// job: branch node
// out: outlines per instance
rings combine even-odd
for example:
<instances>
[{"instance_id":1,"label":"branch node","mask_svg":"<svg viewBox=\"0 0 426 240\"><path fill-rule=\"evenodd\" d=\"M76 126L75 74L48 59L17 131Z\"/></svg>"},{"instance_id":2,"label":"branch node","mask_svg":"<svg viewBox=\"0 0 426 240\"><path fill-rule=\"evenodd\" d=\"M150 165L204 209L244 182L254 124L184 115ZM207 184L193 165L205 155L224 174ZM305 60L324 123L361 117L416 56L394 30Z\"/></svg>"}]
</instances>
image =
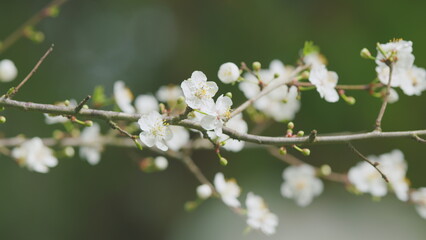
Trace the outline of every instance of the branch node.
<instances>
[{"instance_id":1,"label":"branch node","mask_svg":"<svg viewBox=\"0 0 426 240\"><path fill-rule=\"evenodd\" d=\"M78 114L86 103L91 99L91 95L89 95L81 101L77 106L74 111L75 111L76 114Z\"/></svg>"}]
</instances>

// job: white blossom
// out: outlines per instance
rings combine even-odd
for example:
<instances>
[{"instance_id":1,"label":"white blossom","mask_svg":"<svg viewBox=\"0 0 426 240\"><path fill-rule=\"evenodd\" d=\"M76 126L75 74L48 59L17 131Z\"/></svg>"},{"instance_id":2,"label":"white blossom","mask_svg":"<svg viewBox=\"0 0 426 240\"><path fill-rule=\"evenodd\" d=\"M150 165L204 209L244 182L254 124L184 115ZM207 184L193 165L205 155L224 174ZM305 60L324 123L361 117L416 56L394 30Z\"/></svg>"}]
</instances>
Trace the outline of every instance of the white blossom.
<instances>
[{"instance_id":1,"label":"white blossom","mask_svg":"<svg viewBox=\"0 0 426 240\"><path fill-rule=\"evenodd\" d=\"M230 138L227 134L223 134L219 137L212 131L208 131L207 133L210 138L216 140L214 141L222 142L224 143L223 148L229 151L238 152L242 150L244 147L245 143L246 142L235 139ZM226 126L240 133L247 133L248 129L248 125L247 124L244 120L242 114L240 113L235 116L225 123L225 127Z\"/></svg>"},{"instance_id":2,"label":"white blossom","mask_svg":"<svg viewBox=\"0 0 426 240\"><path fill-rule=\"evenodd\" d=\"M426 219L426 188L419 188L411 193L411 200L415 205L416 210L421 217L425 219Z\"/></svg>"},{"instance_id":3,"label":"white blossom","mask_svg":"<svg viewBox=\"0 0 426 240\"><path fill-rule=\"evenodd\" d=\"M218 72L218 77L220 80L221 81L226 84L232 83L237 81L240 76L240 71L237 65L231 62L228 62L221 65Z\"/></svg>"},{"instance_id":4,"label":"white blossom","mask_svg":"<svg viewBox=\"0 0 426 240\"><path fill-rule=\"evenodd\" d=\"M139 125L142 131L140 134L140 139L146 146L151 147L155 146L159 149L163 151L168 151L168 146L166 145L166 141L170 140L173 136L168 124L166 124L161 115L158 112L154 111L147 114L142 115L138 122Z\"/></svg>"},{"instance_id":5,"label":"white blossom","mask_svg":"<svg viewBox=\"0 0 426 240\"><path fill-rule=\"evenodd\" d=\"M298 95L297 88L293 86L290 89L285 85L279 87L254 102L253 106L260 111L278 121L290 120L294 119L295 115L300 110L300 101L296 99ZM269 69L263 69L259 71L260 78L264 84L269 85L276 81L277 82L284 83L292 80L287 76L291 71L291 67L285 67L281 61L277 60L273 60L270 64ZM257 95L260 91L258 80L255 76L247 72L244 76L244 81L239 84L240 89L248 99L252 98Z\"/></svg>"},{"instance_id":6,"label":"white blossom","mask_svg":"<svg viewBox=\"0 0 426 240\"><path fill-rule=\"evenodd\" d=\"M159 104L156 98L153 96L149 94L145 94L147 95L140 95L135 99L135 103L136 111L141 114L146 114L153 111L159 111Z\"/></svg>"},{"instance_id":7,"label":"white blossom","mask_svg":"<svg viewBox=\"0 0 426 240\"><path fill-rule=\"evenodd\" d=\"M386 175L393 190L400 201L407 201L409 187L406 178L407 165L404 159L403 153L399 150L393 150L392 152L380 155L381 156L369 156L367 157L370 161L379 163L378 168ZM382 197L386 195L388 190L386 182L382 178L379 172L372 166L365 162L361 162L349 170L348 177L349 181L360 191L364 193L369 193L376 197Z\"/></svg>"},{"instance_id":8,"label":"white blossom","mask_svg":"<svg viewBox=\"0 0 426 240\"><path fill-rule=\"evenodd\" d=\"M312 166L305 164L298 166L292 166L288 167L284 170L283 175L284 182L281 187L281 193L284 197L289 198L293 198L299 206L303 207L309 205L312 201L314 197L320 195L323 190L323 183L318 177L317 179L315 170Z\"/></svg>"},{"instance_id":9,"label":"white blossom","mask_svg":"<svg viewBox=\"0 0 426 240\"><path fill-rule=\"evenodd\" d=\"M21 144L21 146L17 147L12 150L12 156L17 160L20 165L25 166L30 170L41 173L47 173L51 167L55 167L58 163L57 157L54 157L52 150L44 145L41 139L37 137L35 137L29 140L28 140Z\"/></svg>"},{"instance_id":10,"label":"white blossom","mask_svg":"<svg viewBox=\"0 0 426 240\"><path fill-rule=\"evenodd\" d=\"M174 151L178 151L179 150L188 144L190 137L188 130L185 128L180 126L176 126L174 125L169 127L172 133L172 137L171 139L166 141L167 146L172 150Z\"/></svg>"},{"instance_id":11,"label":"white blossom","mask_svg":"<svg viewBox=\"0 0 426 240\"><path fill-rule=\"evenodd\" d=\"M167 169L168 165L168 161L165 157L161 156L159 156L154 159L154 163L155 167L159 170L163 170Z\"/></svg>"},{"instance_id":12,"label":"white blossom","mask_svg":"<svg viewBox=\"0 0 426 240\"><path fill-rule=\"evenodd\" d=\"M80 157L86 159L91 165L95 165L98 164L101 158L101 153L103 150L103 146L101 142L102 141L100 131L100 126L96 123L95 123L90 127L85 127L80 136L80 139L83 145L84 146L81 146L79 151Z\"/></svg>"},{"instance_id":13,"label":"white blossom","mask_svg":"<svg viewBox=\"0 0 426 240\"><path fill-rule=\"evenodd\" d=\"M183 92L182 92L181 88L175 85L168 85L166 86L161 86L157 92L156 95L159 101L164 102L171 102L176 101L180 98L179 97L183 96Z\"/></svg>"},{"instance_id":14,"label":"white blossom","mask_svg":"<svg viewBox=\"0 0 426 240\"><path fill-rule=\"evenodd\" d=\"M131 103L133 99L133 95L129 88L126 87L123 81L116 81L114 85L114 95L115 101L118 106L123 112L128 113L135 113L135 109L132 105Z\"/></svg>"},{"instance_id":15,"label":"white blossom","mask_svg":"<svg viewBox=\"0 0 426 240\"><path fill-rule=\"evenodd\" d=\"M182 82L181 87L185 96L185 100L188 106L194 109L201 109L208 106L212 104L213 100L212 98L216 93L218 91L218 87L216 83L211 81L207 81L207 78L203 72L199 71L194 71L189 79Z\"/></svg>"},{"instance_id":16,"label":"white blossom","mask_svg":"<svg viewBox=\"0 0 426 240\"><path fill-rule=\"evenodd\" d=\"M380 48L388 55L386 57L393 55L397 62L392 63L392 75L391 86L396 87L400 86L401 82L407 77L406 71L410 70L413 66L414 61L415 57L412 53L412 41L397 40L384 44L380 44ZM377 65L376 70L379 79L383 84L387 84L389 80L389 68L385 62L382 61L386 58L384 57L380 50L376 58L376 63Z\"/></svg>"},{"instance_id":17,"label":"white blossom","mask_svg":"<svg viewBox=\"0 0 426 240\"><path fill-rule=\"evenodd\" d=\"M389 91L388 102L392 104L393 103L397 102L399 100L399 96L397 92L397 91L392 88L390 88Z\"/></svg>"},{"instance_id":18,"label":"white blossom","mask_svg":"<svg viewBox=\"0 0 426 240\"><path fill-rule=\"evenodd\" d=\"M336 102L339 100L339 96L335 88L337 84L338 80L338 76L335 72L331 71L328 71L325 65L313 65L310 72L309 79L310 82L315 85L316 88L322 98L329 102Z\"/></svg>"},{"instance_id":19,"label":"white blossom","mask_svg":"<svg viewBox=\"0 0 426 240\"><path fill-rule=\"evenodd\" d=\"M276 232L276 228L278 224L278 217L274 214L270 212L264 201L262 197L256 195L250 192L249 192L246 199L247 214L248 218L247 221L248 226L256 230L260 230L267 235L271 235Z\"/></svg>"},{"instance_id":20,"label":"white blossom","mask_svg":"<svg viewBox=\"0 0 426 240\"><path fill-rule=\"evenodd\" d=\"M210 186L206 184L201 184L203 185L199 185L196 189L197 194L200 199L205 199L209 198L212 194L212 190Z\"/></svg>"},{"instance_id":21,"label":"white blossom","mask_svg":"<svg viewBox=\"0 0 426 240\"><path fill-rule=\"evenodd\" d=\"M240 207L241 204L237 198L239 197L241 190L240 188L235 181L236 180L225 180L225 176L221 173L217 173L214 179L214 183L216 190L220 195L223 202L227 205L231 207Z\"/></svg>"},{"instance_id":22,"label":"white blossom","mask_svg":"<svg viewBox=\"0 0 426 240\"><path fill-rule=\"evenodd\" d=\"M415 95L421 95L422 91L426 90L426 71L424 68L420 68L416 66L413 66L412 68L406 71L405 70L406 77L402 78L401 77L401 82L400 87L406 95L410 96Z\"/></svg>"},{"instance_id":23,"label":"white blossom","mask_svg":"<svg viewBox=\"0 0 426 240\"><path fill-rule=\"evenodd\" d=\"M15 65L12 60L7 59L5 59L0 61L0 81L3 82L9 82L15 79L18 73L18 71Z\"/></svg>"},{"instance_id":24,"label":"white blossom","mask_svg":"<svg viewBox=\"0 0 426 240\"><path fill-rule=\"evenodd\" d=\"M232 103L232 101L229 97L221 95L217 100L215 104L213 103L212 103L207 107L203 109L207 114L202 118L200 123L203 128L207 130L214 130L217 136L221 136L222 134L222 129L224 121L225 120L230 117L230 111Z\"/></svg>"}]
</instances>

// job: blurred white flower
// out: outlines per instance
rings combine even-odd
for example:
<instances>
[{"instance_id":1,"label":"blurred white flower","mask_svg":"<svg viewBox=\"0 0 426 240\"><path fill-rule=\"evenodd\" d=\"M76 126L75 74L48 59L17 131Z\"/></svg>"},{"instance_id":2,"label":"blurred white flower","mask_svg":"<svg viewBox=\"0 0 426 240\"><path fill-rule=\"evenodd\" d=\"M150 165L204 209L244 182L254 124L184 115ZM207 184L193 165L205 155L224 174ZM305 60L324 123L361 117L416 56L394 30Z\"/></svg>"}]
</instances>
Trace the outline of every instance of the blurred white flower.
<instances>
[{"instance_id":1,"label":"blurred white flower","mask_svg":"<svg viewBox=\"0 0 426 240\"><path fill-rule=\"evenodd\" d=\"M367 157L370 161L379 163L378 168L386 175L393 190L397 196L402 201L408 201L408 193L409 187L406 178L407 165L404 159L403 153L399 150L393 150L392 152L380 155L381 156L369 156ZM364 193L369 193L376 197L381 197L387 195L387 184L375 168L365 162L361 162L349 170L348 177L349 181L360 191Z\"/></svg>"},{"instance_id":2,"label":"blurred white flower","mask_svg":"<svg viewBox=\"0 0 426 240\"><path fill-rule=\"evenodd\" d=\"M338 80L338 76L335 72L331 71L328 71L325 65L313 65L310 72L309 79L310 82L315 85L316 88L322 98L329 102L336 102L339 100L339 96L335 88L337 84Z\"/></svg>"},{"instance_id":3,"label":"blurred white flower","mask_svg":"<svg viewBox=\"0 0 426 240\"><path fill-rule=\"evenodd\" d=\"M237 81L240 76L240 71L237 65L231 62L228 62L221 65L218 72L218 77L220 80L221 81L226 84L232 83Z\"/></svg>"},{"instance_id":4,"label":"blurred white flower","mask_svg":"<svg viewBox=\"0 0 426 240\"><path fill-rule=\"evenodd\" d=\"M159 111L159 104L156 98L153 96L149 94L145 94L147 95L140 95L135 99L135 103L136 111L141 114L146 114L153 111Z\"/></svg>"},{"instance_id":5,"label":"blurred white flower","mask_svg":"<svg viewBox=\"0 0 426 240\"><path fill-rule=\"evenodd\" d=\"M17 160L20 165L25 166L30 170L41 173L47 173L51 167L55 167L58 163L57 157L54 157L52 150L44 145L41 139L37 137L35 137L29 140L28 140L21 144L21 146L17 147L12 150L12 156Z\"/></svg>"},{"instance_id":6,"label":"blurred white flower","mask_svg":"<svg viewBox=\"0 0 426 240\"><path fill-rule=\"evenodd\" d=\"M163 170L167 169L168 165L168 161L165 157L161 156L159 156L154 159L154 164L157 169L162 171Z\"/></svg>"},{"instance_id":7,"label":"blurred white flower","mask_svg":"<svg viewBox=\"0 0 426 240\"><path fill-rule=\"evenodd\" d=\"M224 121L225 120L230 117L230 110L232 105L232 101L229 97L221 95L222 96L219 96L215 104L211 103L208 107L201 109L209 115L206 115L202 118L200 123L203 128L207 130L214 130L216 135L220 137L222 134L222 129Z\"/></svg>"},{"instance_id":8,"label":"blurred white flower","mask_svg":"<svg viewBox=\"0 0 426 240\"><path fill-rule=\"evenodd\" d=\"M264 234L268 235L272 235L276 232L276 228L278 224L278 217L274 214L270 212L264 201L262 197L256 195L250 192L249 192L246 199L247 215L248 217L247 222L248 226L252 228L257 230L261 230Z\"/></svg>"},{"instance_id":9,"label":"blurred white flower","mask_svg":"<svg viewBox=\"0 0 426 240\"><path fill-rule=\"evenodd\" d=\"M380 48L384 50L388 57L393 54L397 60L393 63L393 67L392 76L391 86L396 87L400 86L401 82L407 77L406 71L410 70L413 66L414 61L415 57L412 53L412 41L397 40L384 44L380 44ZM377 65L376 70L379 79L383 84L387 84L389 80L389 67L382 60L385 58L379 49L376 59L376 63Z\"/></svg>"},{"instance_id":10,"label":"blurred white flower","mask_svg":"<svg viewBox=\"0 0 426 240\"><path fill-rule=\"evenodd\" d=\"M421 217L425 219L426 219L426 188L419 188L411 193L411 200L415 205L416 210Z\"/></svg>"},{"instance_id":11,"label":"blurred white flower","mask_svg":"<svg viewBox=\"0 0 426 240\"><path fill-rule=\"evenodd\" d=\"M210 138L213 139L218 142L224 142L223 148L229 151L238 152L242 150L244 147L245 143L246 142L235 139L230 138L227 134L223 134L219 137L212 131L208 131L207 133ZM244 120L242 115L241 113L235 116L225 123L225 127L226 126L240 133L247 133L248 129L248 125L247 124Z\"/></svg>"},{"instance_id":12,"label":"blurred white flower","mask_svg":"<svg viewBox=\"0 0 426 240\"><path fill-rule=\"evenodd\" d=\"M90 127L85 127L80 136L80 139L83 145L84 146L81 146L79 151L80 157L86 159L91 165L95 165L98 164L101 158L101 153L103 150L103 146L101 142L100 126L96 123L95 123Z\"/></svg>"},{"instance_id":13,"label":"blurred white flower","mask_svg":"<svg viewBox=\"0 0 426 240\"><path fill-rule=\"evenodd\" d=\"M277 121L291 120L294 119L295 115L300 109L300 101L296 99L298 95L297 88L293 86L289 89L286 85L277 88L265 96L262 97L256 101L253 106L261 112ZM270 64L269 69L263 69L259 71L259 76L263 83L267 85L273 83L274 81L281 82L291 81L291 79L287 79L288 75L291 71L291 67L285 67L281 61L277 60L273 60ZM260 92L260 88L258 84L258 80L253 74L246 73L244 76L244 81L239 84L240 89L248 99L252 98ZM278 77L275 75L278 74Z\"/></svg>"},{"instance_id":14,"label":"blurred white flower","mask_svg":"<svg viewBox=\"0 0 426 240\"><path fill-rule=\"evenodd\" d=\"M159 101L164 102L171 102L176 101L180 98L179 97L183 96L183 92L182 92L181 88L175 85L168 85L166 86L161 86L157 92L156 95Z\"/></svg>"},{"instance_id":15,"label":"blurred white flower","mask_svg":"<svg viewBox=\"0 0 426 240\"><path fill-rule=\"evenodd\" d=\"M185 100L188 106L194 109L200 109L210 105L214 102L212 98L216 93L218 91L218 87L216 83L211 81L207 81L207 78L203 72L199 71L194 71L189 79L182 82L181 87L185 96Z\"/></svg>"},{"instance_id":16,"label":"blurred white flower","mask_svg":"<svg viewBox=\"0 0 426 240\"><path fill-rule=\"evenodd\" d=\"M187 145L190 139L190 136L188 130L185 128L180 126L176 126L174 125L169 127L172 133L172 137L171 139L166 141L167 146L172 150L174 151L178 151L179 150L186 145Z\"/></svg>"},{"instance_id":17,"label":"blurred white flower","mask_svg":"<svg viewBox=\"0 0 426 240\"><path fill-rule=\"evenodd\" d=\"M18 71L15 65L12 60L7 59L5 59L0 61L0 81L3 82L9 82L15 79L18 73Z\"/></svg>"},{"instance_id":18,"label":"blurred white flower","mask_svg":"<svg viewBox=\"0 0 426 240\"><path fill-rule=\"evenodd\" d=\"M397 92L392 88L390 88L389 91L388 102L390 103L394 103L398 101L399 100L399 96Z\"/></svg>"},{"instance_id":19,"label":"blurred white flower","mask_svg":"<svg viewBox=\"0 0 426 240\"><path fill-rule=\"evenodd\" d=\"M159 113L155 111L147 114L142 115L138 122L139 125L142 131L140 134L140 139L146 146L151 147L155 145L157 148L163 151L168 151L168 146L166 145L166 141L170 140L173 136L168 124L166 124Z\"/></svg>"},{"instance_id":20,"label":"blurred white flower","mask_svg":"<svg viewBox=\"0 0 426 240\"><path fill-rule=\"evenodd\" d=\"M314 197L320 195L323 190L323 184L321 180L316 177L316 173L314 168L309 165L304 164L299 166L292 166L288 167L284 170L283 175L284 182L281 187L281 193L284 197L289 198L293 198L299 206L303 207L309 205L312 201Z\"/></svg>"},{"instance_id":21,"label":"blurred white flower","mask_svg":"<svg viewBox=\"0 0 426 240\"><path fill-rule=\"evenodd\" d=\"M133 95L129 88L126 87L123 81L116 81L114 85L114 98L116 103L121 110L126 113L135 113L135 109L132 105L131 103L133 99Z\"/></svg>"},{"instance_id":22,"label":"blurred white flower","mask_svg":"<svg viewBox=\"0 0 426 240\"><path fill-rule=\"evenodd\" d=\"M220 195L223 202L227 205L231 207L240 207L241 204L237 198L239 197L241 190L240 188L235 181L236 180L225 180L225 176L221 173L217 173L214 179L214 183L216 190Z\"/></svg>"},{"instance_id":23,"label":"blurred white flower","mask_svg":"<svg viewBox=\"0 0 426 240\"><path fill-rule=\"evenodd\" d=\"M415 95L421 95L422 91L426 90L426 71L424 68L420 68L416 66L413 66L412 68L404 72L407 76L401 79L401 82L400 87L406 95L410 96Z\"/></svg>"},{"instance_id":24,"label":"blurred white flower","mask_svg":"<svg viewBox=\"0 0 426 240\"><path fill-rule=\"evenodd\" d=\"M200 199L205 199L209 198L212 194L212 190L210 186L206 184L201 184L203 185L198 186L196 189L197 194Z\"/></svg>"}]
</instances>

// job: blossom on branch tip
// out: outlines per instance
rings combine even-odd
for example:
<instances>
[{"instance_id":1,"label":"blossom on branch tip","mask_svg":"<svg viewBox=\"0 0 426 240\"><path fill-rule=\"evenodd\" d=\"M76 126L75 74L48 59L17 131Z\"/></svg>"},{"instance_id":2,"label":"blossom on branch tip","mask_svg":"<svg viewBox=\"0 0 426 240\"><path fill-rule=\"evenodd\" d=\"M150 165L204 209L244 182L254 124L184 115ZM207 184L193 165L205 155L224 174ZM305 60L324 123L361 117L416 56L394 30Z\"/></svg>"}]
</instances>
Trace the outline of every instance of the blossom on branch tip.
<instances>
[{"instance_id":1,"label":"blossom on branch tip","mask_svg":"<svg viewBox=\"0 0 426 240\"><path fill-rule=\"evenodd\" d=\"M426 219L426 188L420 188L412 192L410 197L411 201L415 204L415 207L417 212L422 218Z\"/></svg>"},{"instance_id":2,"label":"blossom on branch tip","mask_svg":"<svg viewBox=\"0 0 426 240\"><path fill-rule=\"evenodd\" d=\"M135 100L135 107L137 112L141 114L146 114L153 111L159 111L159 104L156 98L153 96L149 94L145 94L143 95L139 95Z\"/></svg>"},{"instance_id":3,"label":"blossom on branch tip","mask_svg":"<svg viewBox=\"0 0 426 240\"><path fill-rule=\"evenodd\" d=\"M0 82L9 82L15 79L18 73L18 71L15 65L12 60L6 59L5 59L0 61Z\"/></svg>"},{"instance_id":4,"label":"blossom on branch tip","mask_svg":"<svg viewBox=\"0 0 426 240\"><path fill-rule=\"evenodd\" d=\"M198 186L196 189L197 194L200 199L205 199L209 198L212 194L212 190L210 186L206 184L201 184L203 185Z\"/></svg>"},{"instance_id":5,"label":"blossom on branch tip","mask_svg":"<svg viewBox=\"0 0 426 240\"><path fill-rule=\"evenodd\" d=\"M103 146L101 142L102 141L100 131L100 126L96 123L95 123L90 127L85 127L80 136L81 141L83 145L84 146L81 146L79 151L80 157L86 159L91 165L95 165L98 164L101 158L101 153L103 150Z\"/></svg>"},{"instance_id":6,"label":"blossom on branch tip","mask_svg":"<svg viewBox=\"0 0 426 240\"><path fill-rule=\"evenodd\" d=\"M230 116L230 110L232 105L232 101L229 97L221 95L222 96L219 96L215 104L211 103L208 107L202 109L203 111L207 113L207 115L206 115L202 118L200 123L203 128L207 130L214 130L216 135L220 137L222 134L222 128L225 120L227 120Z\"/></svg>"},{"instance_id":7,"label":"blossom on branch tip","mask_svg":"<svg viewBox=\"0 0 426 240\"><path fill-rule=\"evenodd\" d=\"M299 206L303 207L309 205L312 201L314 197L320 195L323 190L323 183L318 177L317 179L315 170L312 166L305 164L298 166L292 166L288 167L284 170L283 175L284 182L281 187L281 193L284 197L289 198L293 198Z\"/></svg>"},{"instance_id":8,"label":"blossom on branch tip","mask_svg":"<svg viewBox=\"0 0 426 240\"><path fill-rule=\"evenodd\" d=\"M220 80L221 81L226 84L232 83L237 81L240 76L240 71L237 65L231 62L228 62L221 65L218 72L218 77Z\"/></svg>"},{"instance_id":9,"label":"blossom on branch tip","mask_svg":"<svg viewBox=\"0 0 426 240\"><path fill-rule=\"evenodd\" d=\"M211 81L207 81L207 77L203 72L199 71L194 71L189 79L185 80L181 83L181 87L185 96L185 100L188 106L194 109L201 109L208 106L212 104L213 100L213 96L215 95L218 90L218 87L216 83Z\"/></svg>"},{"instance_id":10,"label":"blossom on branch tip","mask_svg":"<svg viewBox=\"0 0 426 240\"><path fill-rule=\"evenodd\" d=\"M389 67L386 62L387 58L392 57L393 61L392 62L392 74L391 87L398 87L406 76L406 71L412 69L415 57L412 53L413 50L411 41L397 40L384 44L379 44L381 50L378 49L378 53L376 59L376 65L377 63L376 71L378 75L379 80L384 84L388 84L389 78ZM386 56L382 54L381 49L385 52Z\"/></svg>"},{"instance_id":11,"label":"blossom on branch tip","mask_svg":"<svg viewBox=\"0 0 426 240\"><path fill-rule=\"evenodd\" d=\"M406 77L402 78L401 81L400 87L406 95L410 96L415 95L419 96L425 89L426 91L426 71L424 68L420 68L416 66L413 66L412 68L406 71L405 70Z\"/></svg>"},{"instance_id":12,"label":"blossom on branch tip","mask_svg":"<svg viewBox=\"0 0 426 240\"><path fill-rule=\"evenodd\" d=\"M225 180L225 176L221 173L217 173L215 176L214 181L214 185L222 200L225 204L231 207L240 207L241 204L237 198L238 198L241 192L241 189L233 179L229 180Z\"/></svg>"},{"instance_id":13,"label":"blossom on branch tip","mask_svg":"<svg viewBox=\"0 0 426 240\"><path fill-rule=\"evenodd\" d=\"M166 124L161 115L158 112L154 111L147 114L142 115L138 122L139 125L142 131L140 134L140 139L146 146L151 147L155 146L159 149L163 151L167 151L168 149L166 142L171 139L173 135L167 123Z\"/></svg>"},{"instance_id":14,"label":"blossom on branch tip","mask_svg":"<svg viewBox=\"0 0 426 240\"><path fill-rule=\"evenodd\" d=\"M257 230L261 230L264 234L268 235L272 235L276 232L276 228L278 224L278 217L274 214L270 212L263 199L263 198L250 192L249 192L246 199L247 214L248 218L247 221L248 226L252 228Z\"/></svg>"},{"instance_id":15,"label":"blossom on branch tip","mask_svg":"<svg viewBox=\"0 0 426 240\"><path fill-rule=\"evenodd\" d=\"M114 98L116 103L121 110L126 113L135 113L135 109L132 105L131 103L133 99L133 95L129 88L126 87L123 81L116 81L114 85Z\"/></svg>"},{"instance_id":16,"label":"blossom on branch tip","mask_svg":"<svg viewBox=\"0 0 426 240\"><path fill-rule=\"evenodd\" d=\"M329 102L336 102L339 100L339 96L335 88L337 84L338 80L338 76L336 72L330 71L329 72L325 66L326 65L314 65L311 69L309 77L309 81L315 86L318 92L322 98Z\"/></svg>"},{"instance_id":17,"label":"blossom on branch tip","mask_svg":"<svg viewBox=\"0 0 426 240\"><path fill-rule=\"evenodd\" d=\"M44 145L41 139L37 137L35 137L26 141L19 146L13 149L11 154L18 162L22 166L26 166L29 170L41 173L47 173L51 167L55 167L58 163L57 157L54 157L52 150Z\"/></svg>"}]
</instances>

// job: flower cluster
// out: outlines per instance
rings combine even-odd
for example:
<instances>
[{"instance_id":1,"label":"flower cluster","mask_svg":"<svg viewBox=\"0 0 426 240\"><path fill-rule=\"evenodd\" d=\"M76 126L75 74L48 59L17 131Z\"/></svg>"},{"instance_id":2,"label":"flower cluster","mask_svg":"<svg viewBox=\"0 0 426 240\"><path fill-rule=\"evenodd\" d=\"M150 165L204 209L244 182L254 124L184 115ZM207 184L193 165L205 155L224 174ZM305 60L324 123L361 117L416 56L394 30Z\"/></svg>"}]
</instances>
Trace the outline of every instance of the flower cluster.
<instances>
[{"instance_id":1,"label":"flower cluster","mask_svg":"<svg viewBox=\"0 0 426 240\"><path fill-rule=\"evenodd\" d=\"M385 44L378 44L378 53L376 59L376 63L377 65L376 70L379 80L384 84L388 84L389 80L389 75L390 69L388 65L392 63L392 72L391 87L400 87L405 94L410 96L415 95L420 95L422 91L426 90L426 69L418 67L414 65L414 60L415 58L413 54L412 42L399 39Z\"/></svg>"},{"instance_id":2,"label":"flower cluster","mask_svg":"<svg viewBox=\"0 0 426 240\"><path fill-rule=\"evenodd\" d=\"M408 192L409 188L407 179L406 178L407 165L405 161L403 153L399 150L393 150L392 152L380 155L381 156L367 156L369 160L378 164L378 168L386 175L389 180L390 185L397 196L402 201L408 201ZM388 186L378 171L366 162L361 162L349 170L348 177L350 182L361 192L370 194L376 197L382 197L386 195L388 190Z\"/></svg>"},{"instance_id":3,"label":"flower cluster","mask_svg":"<svg viewBox=\"0 0 426 240\"><path fill-rule=\"evenodd\" d=\"M278 217L274 214L270 212L264 201L262 197L256 195L250 192L249 192L246 199L247 215L248 217L247 221L247 225L252 228L260 230L267 235L271 235L275 233L278 222Z\"/></svg>"}]
</instances>

